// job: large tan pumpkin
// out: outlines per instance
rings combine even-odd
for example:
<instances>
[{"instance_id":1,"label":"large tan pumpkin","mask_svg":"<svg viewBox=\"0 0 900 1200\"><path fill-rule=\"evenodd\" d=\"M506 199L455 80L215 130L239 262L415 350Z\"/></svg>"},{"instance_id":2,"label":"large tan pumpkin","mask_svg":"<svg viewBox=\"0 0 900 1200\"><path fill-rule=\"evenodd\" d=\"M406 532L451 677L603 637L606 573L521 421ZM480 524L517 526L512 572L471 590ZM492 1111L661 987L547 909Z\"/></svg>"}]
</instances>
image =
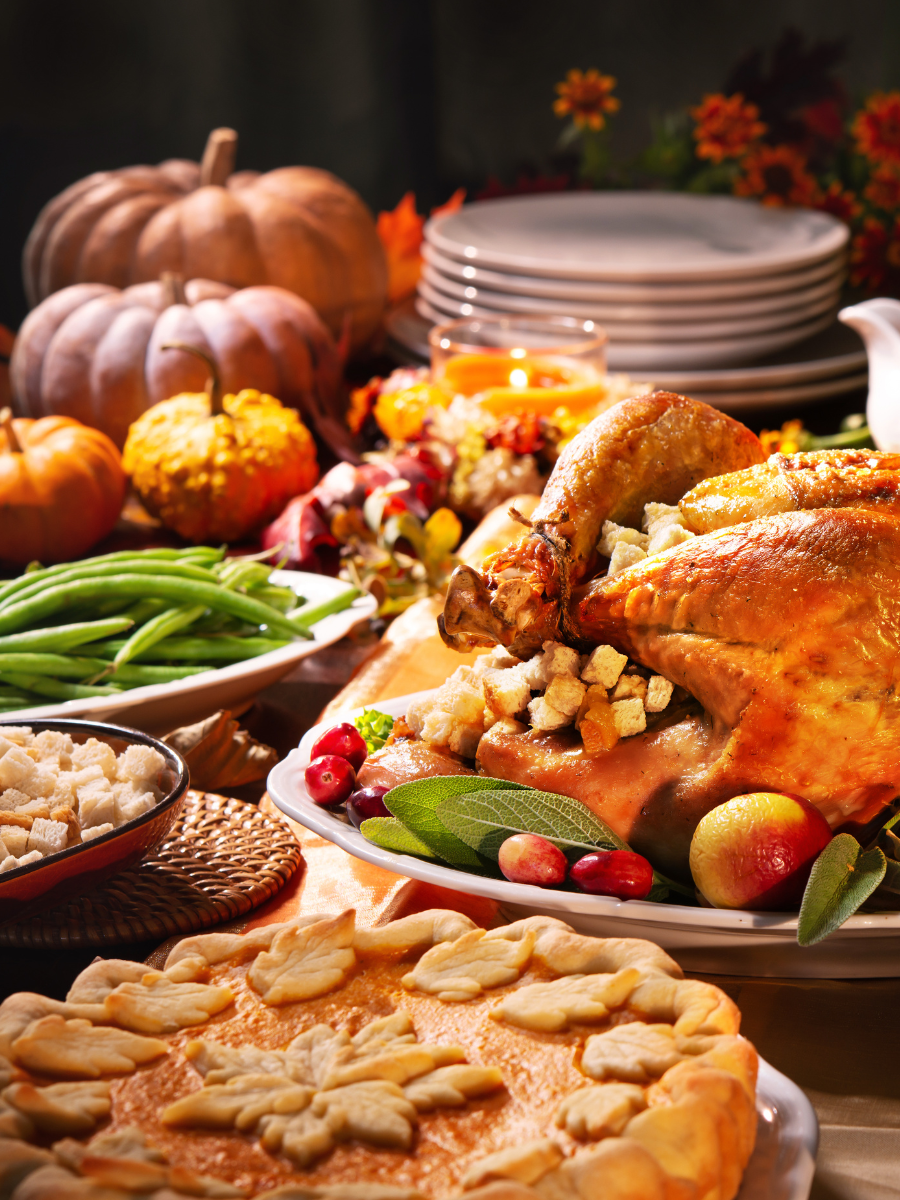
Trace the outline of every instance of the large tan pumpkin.
<instances>
[{"instance_id":1,"label":"large tan pumpkin","mask_svg":"<svg viewBox=\"0 0 900 1200\"><path fill-rule=\"evenodd\" d=\"M238 135L224 128L211 133L202 164L181 160L95 173L66 189L45 206L31 231L22 257L25 288L31 306L72 283L100 282L120 287L160 278L164 272L215 280L240 288L264 283L286 288L310 302L336 337L349 317L352 348L364 346L379 325L387 294L387 265L372 215L357 193L325 170L289 166L263 174L246 170L232 174Z\"/></svg>"},{"instance_id":2,"label":"large tan pumpkin","mask_svg":"<svg viewBox=\"0 0 900 1200\"><path fill-rule=\"evenodd\" d=\"M171 276L165 280L135 285L122 290L101 283L79 284L54 293L28 315L16 340L11 361L12 388L18 410L25 416L64 415L104 431L121 449L130 425L148 407L181 392L203 392L208 371L193 354L161 350L166 342L183 342L204 351L218 363L223 389L234 394L248 387L277 397L284 403L300 410L306 420L338 452L349 437L340 422L342 359L329 332L309 305L286 289L266 286L235 290L223 284L197 278L184 285Z\"/></svg>"}]
</instances>

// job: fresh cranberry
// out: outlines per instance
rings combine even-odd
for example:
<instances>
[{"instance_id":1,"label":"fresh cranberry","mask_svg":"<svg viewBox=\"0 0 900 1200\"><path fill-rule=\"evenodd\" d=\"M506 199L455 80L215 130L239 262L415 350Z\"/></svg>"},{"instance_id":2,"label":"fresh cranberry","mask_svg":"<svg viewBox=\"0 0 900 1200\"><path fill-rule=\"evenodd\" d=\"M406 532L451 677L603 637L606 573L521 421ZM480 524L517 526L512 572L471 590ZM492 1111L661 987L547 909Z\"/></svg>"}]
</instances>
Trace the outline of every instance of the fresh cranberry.
<instances>
[{"instance_id":1,"label":"fresh cranberry","mask_svg":"<svg viewBox=\"0 0 900 1200\"><path fill-rule=\"evenodd\" d=\"M389 789L381 786L373 786L355 790L348 800L346 807L348 817L353 825L358 828L364 820L374 817L390 817L391 815L384 803L383 798Z\"/></svg>"},{"instance_id":2,"label":"fresh cranberry","mask_svg":"<svg viewBox=\"0 0 900 1200\"><path fill-rule=\"evenodd\" d=\"M353 724L345 722L325 731L317 740L311 749L311 758L314 759L322 755L335 755L348 760L356 773L360 770L368 755L367 747L364 739Z\"/></svg>"},{"instance_id":3,"label":"fresh cranberry","mask_svg":"<svg viewBox=\"0 0 900 1200\"><path fill-rule=\"evenodd\" d=\"M569 873L570 880L581 890L591 894L613 896L623 900L646 898L653 885L653 868L647 859L631 851L621 850L606 851L598 850L584 856L573 865Z\"/></svg>"},{"instance_id":4,"label":"fresh cranberry","mask_svg":"<svg viewBox=\"0 0 900 1200\"><path fill-rule=\"evenodd\" d=\"M326 754L315 757L305 769L305 783L308 794L315 803L326 807L343 803L355 789L356 777L354 769L346 759L333 754Z\"/></svg>"},{"instance_id":5,"label":"fresh cranberry","mask_svg":"<svg viewBox=\"0 0 900 1200\"><path fill-rule=\"evenodd\" d=\"M564 854L557 846L538 835L527 833L520 833L507 838L500 847L498 857L501 873L511 882L532 884L539 886L557 886L563 883L566 877L567 862Z\"/></svg>"}]
</instances>

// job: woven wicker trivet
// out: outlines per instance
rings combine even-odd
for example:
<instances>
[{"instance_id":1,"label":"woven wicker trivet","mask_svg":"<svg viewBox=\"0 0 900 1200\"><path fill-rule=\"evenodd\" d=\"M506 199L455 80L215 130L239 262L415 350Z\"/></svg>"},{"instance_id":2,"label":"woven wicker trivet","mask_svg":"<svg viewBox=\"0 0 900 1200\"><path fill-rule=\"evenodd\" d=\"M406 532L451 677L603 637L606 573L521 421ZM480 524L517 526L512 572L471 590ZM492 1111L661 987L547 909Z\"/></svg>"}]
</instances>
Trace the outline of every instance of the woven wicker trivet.
<instances>
[{"instance_id":1,"label":"woven wicker trivet","mask_svg":"<svg viewBox=\"0 0 900 1200\"><path fill-rule=\"evenodd\" d=\"M0 946L33 949L100 947L155 940L192 933L239 917L270 899L284 886L302 863L300 848L287 827L262 815L254 805L208 793L190 792L167 841L152 856L116 876L91 893L21 921L0 923Z\"/></svg>"}]
</instances>

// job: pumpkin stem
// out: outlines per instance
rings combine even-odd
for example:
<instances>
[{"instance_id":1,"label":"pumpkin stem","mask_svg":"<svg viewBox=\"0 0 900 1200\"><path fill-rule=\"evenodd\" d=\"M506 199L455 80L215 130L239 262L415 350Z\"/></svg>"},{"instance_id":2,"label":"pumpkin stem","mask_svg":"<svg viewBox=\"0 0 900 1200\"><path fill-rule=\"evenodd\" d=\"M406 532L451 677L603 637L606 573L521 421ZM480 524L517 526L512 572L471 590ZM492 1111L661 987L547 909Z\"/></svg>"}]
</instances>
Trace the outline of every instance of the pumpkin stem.
<instances>
[{"instance_id":1,"label":"pumpkin stem","mask_svg":"<svg viewBox=\"0 0 900 1200\"><path fill-rule=\"evenodd\" d=\"M163 286L163 296L164 306L167 308L177 304L186 305L188 301L186 296L183 276L176 272L164 271L159 278Z\"/></svg>"},{"instance_id":2,"label":"pumpkin stem","mask_svg":"<svg viewBox=\"0 0 900 1200\"><path fill-rule=\"evenodd\" d=\"M161 350L179 350L193 355L203 360L207 365L210 371L210 376L206 382L206 389L210 402L210 412L212 416L224 413L221 384L218 369L213 358L204 351L194 346L180 342L163 344Z\"/></svg>"},{"instance_id":3,"label":"pumpkin stem","mask_svg":"<svg viewBox=\"0 0 900 1200\"><path fill-rule=\"evenodd\" d=\"M6 436L9 451L15 453L23 453L23 449L15 433L12 421L12 410L8 407L4 407L0 412L0 428L2 428Z\"/></svg>"},{"instance_id":4,"label":"pumpkin stem","mask_svg":"<svg viewBox=\"0 0 900 1200\"><path fill-rule=\"evenodd\" d=\"M233 172L236 155L238 135L236 131L226 127L212 130L207 141L200 167L200 186L224 186L229 175Z\"/></svg>"}]
</instances>

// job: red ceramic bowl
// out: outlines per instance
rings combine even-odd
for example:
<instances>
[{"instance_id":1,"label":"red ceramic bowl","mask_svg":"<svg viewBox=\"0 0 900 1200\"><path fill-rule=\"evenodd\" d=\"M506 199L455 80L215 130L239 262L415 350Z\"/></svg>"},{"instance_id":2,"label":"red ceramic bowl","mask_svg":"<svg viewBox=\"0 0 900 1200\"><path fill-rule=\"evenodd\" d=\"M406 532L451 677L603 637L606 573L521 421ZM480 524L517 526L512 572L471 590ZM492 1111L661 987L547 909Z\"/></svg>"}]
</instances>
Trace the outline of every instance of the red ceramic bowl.
<instances>
[{"instance_id":1,"label":"red ceramic bowl","mask_svg":"<svg viewBox=\"0 0 900 1200\"><path fill-rule=\"evenodd\" d=\"M50 730L68 733L76 743L83 743L92 737L110 744L117 756L133 743L151 746L165 758L166 764L158 783L166 793L154 808L114 830L85 843L70 847L55 854L0 875L0 921L21 918L92 890L103 881L139 861L164 840L181 810L189 783L188 767L181 755L165 743L139 731L107 724L62 719L32 720L3 718L0 725L28 727L35 733Z\"/></svg>"}]
</instances>

